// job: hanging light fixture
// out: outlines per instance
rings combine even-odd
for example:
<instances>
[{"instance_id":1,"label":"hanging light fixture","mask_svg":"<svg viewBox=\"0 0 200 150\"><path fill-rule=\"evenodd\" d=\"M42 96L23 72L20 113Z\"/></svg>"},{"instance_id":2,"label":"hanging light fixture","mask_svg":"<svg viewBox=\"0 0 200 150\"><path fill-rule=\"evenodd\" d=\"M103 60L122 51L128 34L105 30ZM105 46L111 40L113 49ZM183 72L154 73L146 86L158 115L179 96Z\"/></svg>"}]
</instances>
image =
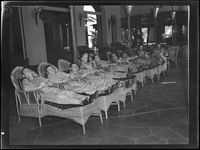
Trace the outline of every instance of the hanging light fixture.
<instances>
[{"instance_id":1,"label":"hanging light fixture","mask_svg":"<svg viewBox=\"0 0 200 150\"><path fill-rule=\"evenodd\" d=\"M176 13L176 12L173 7L172 5L171 10L171 14L172 20L174 20Z\"/></svg>"},{"instance_id":2,"label":"hanging light fixture","mask_svg":"<svg viewBox=\"0 0 200 150\"><path fill-rule=\"evenodd\" d=\"M128 5L127 7L126 5L126 10L128 15L131 15L133 7L132 5Z\"/></svg>"},{"instance_id":3,"label":"hanging light fixture","mask_svg":"<svg viewBox=\"0 0 200 150\"><path fill-rule=\"evenodd\" d=\"M157 44L157 17L160 7L161 6L153 6L153 14L155 19L155 23L153 24L155 24L155 28L154 33L155 31L154 36L155 40L155 44Z\"/></svg>"},{"instance_id":4,"label":"hanging light fixture","mask_svg":"<svg viewBox=\"0 0 200 150\"><path fill-rule=\"evenodd\" d=\"M160 7L158 6L154 6L154 10L153 8L154 14L154 18L158 18L157 17Z\"/></svg>"},{"instance_id":5,"label":"hanging light fixture","mask_svg":"<svg viewBox=\"0 0 200 150\"><path fill-rule=\"evenodd\" d=\"M174 6L171 6L171 10L172 24L172 45L174 45L176 40L174 36L176 36L173 34L176 34L174 30L175 30L176 22L175 18L176 12L173 7Z\"/></svg>"}]
</instances>

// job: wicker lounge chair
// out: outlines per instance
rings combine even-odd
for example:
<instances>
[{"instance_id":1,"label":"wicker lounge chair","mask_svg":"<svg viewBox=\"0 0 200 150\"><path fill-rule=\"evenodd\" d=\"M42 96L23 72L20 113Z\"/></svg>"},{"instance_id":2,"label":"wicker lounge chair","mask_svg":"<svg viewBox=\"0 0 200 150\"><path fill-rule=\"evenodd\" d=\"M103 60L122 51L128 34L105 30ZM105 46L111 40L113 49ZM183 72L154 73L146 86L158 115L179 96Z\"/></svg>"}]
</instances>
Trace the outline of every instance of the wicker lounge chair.
<instances>
[{"instance_id":1,"label":"wicker lounge chair","mask_svg":"<svg viewBox=\"0 0 200 150\"><path fill-rule=\"evenodd\" d=\"M39 120L40 127L42 126L41 122L41 118L45 117L46 116L54 116L61 117L73 120L79 124L82 125L83 129L83 133L85 134L85 125L88 119L91 115L98 115L100 118L101 123L103 123L100 105L99 101L95 98L92 102L86 105L64 109L62 109L53 105L47 104L48 100L43 99L43 97L40 91L34 91L26 92L22 90L20 82L22 78L21 71L22 68L24 68L19 66L14 68L11 74L11 79L13 84L15 88L15 95L16 103L18 118L19 122L21 116L38 118Z\"/></svg>"},{"instance_id":2,"label":"wicker lounge chair","mask_svg":"<svg viewBox=\"0 0 200 150\"><path fill-rule=\"evenodd\" d=\"M170 71L170 68L171 62L176 64L176 67L178 67L178 51L179 53L180 46L171 46L173 47L169 47L167 51L168 51L168 59L167 63L168 61L168 67Z\"/></svg>"},{"instance_id":3,"label":"wicker lounge chair","mask_svg":"<svg viewBox=\"0 0 200 150\"><path fill-rule=\"evenodd\" d=\"M143 73L144 71L144 76L150 78L153 84L154 75L155 76L156 75L159 81L159 75L157 74L159 74L158 70L158 66L155 67L150 69L149 69L144 70Z\"/></svg>"},{"instance_id":4,"label":"wicker lounge chair","mask_svg":"<svg viewBox=\"0 0 200 150\"><path fill-rule=\"evenodd\" d=\"M18 119L19 123L20 121L21 116L28 117L38 118L39 119L39 123L40 127L42 126L41 122L41 118L45 116L46 116L43 105L42 97L39 91L36 91L24 92L22 88L21 83L22 77L21 70L23 67L18 66L14 68L11 73L11 80L15 88L15 96Z\"/></svg>"},{"instance_id":5,"label":"wicker lounge chair","mask_svg":"<svg viewBox=\"0 0 200 150\"><path fill-rule=\"evenodd\" d=\"M58 66L60 70L60 71L67 72L68 72L70 68L70 64L72 64L68 61L63 59L59 59L58 62Z\"/></svg>"},{"instance_id":6,"label":"wicker lounge chair","mask_svg":"<svg viewBox=\"0 0 200 150\"><path fill-rule=\"evenodd\" d=\"M119 87L120 86L115 92L119 95L118 96L119 101L123 103L124 107L125 110L126 96L129 95L131 96L131 100L133 103L133 98L132 91L134 91L134 93L136 96L137 86L135 78L136 77L135 75L131 75L131 76L124 78L118 78L117 81L118 79L120 83Z\"/></svg>"},{"instance_id":7,"label":"wicker lounge chair","mask_svg":"<svg viewBox=\"0 0 200 150\"><path fill-rule=\"evenodd\" d=\"M145 76L144 71L141 71L133 74L136 76L135 79L136 82L140 82L142 85L143 88L145 81Z\"/></svg>"},{"instance_id":8,"label":"wicker lounge chair","mask_svg":"<svg viewBox=\"0 0 200 150\"><path fill-rule=\"evenodd\" d=\"M118 101L122 98L120 97L119 96L119 92L118 94L116 89L118 88L119 84L119 82L117 82L117 83L108 89L108 93L103 95L99 95L99 97L97 98L100 103L101 107L101 110L105 112L106 119L108 119L108 109L109 109L111 105L117 105L118 107L118 111L120 111L120 101Z\"/></svg>"},{"instance_id":9,"label":"wicker lounge chair","mask_svg":"<svg viewBox=\"0 0 200 150\"><path fill-rule=\"evenodd\" d=\"M160 75L162 72L164 77L167 75L165 74L167 70L167 61L164 61L163 64L162 64L158 66L157 67L158 71L157 78L158 76L158 80L160 80Z\"/></svg>"}]
</instances>

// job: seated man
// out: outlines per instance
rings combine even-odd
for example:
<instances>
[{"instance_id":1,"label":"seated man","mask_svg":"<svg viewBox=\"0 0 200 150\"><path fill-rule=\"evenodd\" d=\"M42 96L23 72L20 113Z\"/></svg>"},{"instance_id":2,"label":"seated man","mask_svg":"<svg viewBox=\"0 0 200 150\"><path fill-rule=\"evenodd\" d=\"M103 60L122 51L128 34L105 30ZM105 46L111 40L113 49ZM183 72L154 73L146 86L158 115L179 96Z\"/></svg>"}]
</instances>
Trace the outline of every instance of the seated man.
<instances>
[{"instance_id":1,"label":"seated man","mask_svg":"<svg viewBox=\"0 0 200 150\"><path fill-rule=\"evenodd\" d=\"M108 62L112 62L111 57L112 52L111 51L107 51L106 54L107 60Z\"/></svg>"},{"instance_id":2,"label":"seated man","mask_svg":"<svg viewBox=\"0 0 200 150\"><path fill-rule=\"evenodd\" d=\"M112 53L111 56L111 61L112 63L116 63L118 60L119 59L116 53Z\"/></svg>"},{"instance_id":3,"label":"seated man","mask_svg":"<svg viewBox=\"0 0 200 150\"><path fill-rule=\"evenodd\" d=\"M165 58L161 55L163 54L162 49L156 48L154 48L152 53L152 57L154 57L154 59L157 63L158 64L162 64L163 62L163 58Z\"/></svg>"},{"instance_id":4,"label":"seated man","mask_svg":"<svg viewBox=\"0 0 200 150\"><path fill-rule=\"evenodd\" d=\"M122 55L122 60L126 61L128 58L128 54L124 52Z\"/></svg>"},{"instance_id":5,"label":"seated man","mask_svg":"<svg viewBox=\"0 0 200 150\"><path fill-rule=\"evenodd\" d=\"M89 98L88 96L84 96L73 92L71 91L63 91L57 88L52 87L48 87L48 85L52 85L48 83L49 81L50 80L41 77L35 76L33 76L33 71L27 68L23 68L21 72L24 78L22 81L22 83L24 91L38 90L41 91L43 98L43 100L59 104L82 104L83 101Z\"/></svg>"},{"instance_id":6,"label":"seated man","mask_svg":"<svg viewBox=\"0 0 200 150\"><path fill-rule=\"evenodd\" d=\"M102 60L99 59L101 58L97 55L95 55L94 61L95 61L97 69L105 68L108 67L108 63L106 61Z\"/></svg>"},{"instance_id":7,"label":"seated man","mask_svg":"<svg viewBox=\"0 0 200 150\"><path fill-rule=\"evenodd\" d=\"M89 63L88 60L88 54L86 53L84 53L81 59L81 69L85 69L92 70L93 68L92 63Z\"/></svg>"}]
</instances>

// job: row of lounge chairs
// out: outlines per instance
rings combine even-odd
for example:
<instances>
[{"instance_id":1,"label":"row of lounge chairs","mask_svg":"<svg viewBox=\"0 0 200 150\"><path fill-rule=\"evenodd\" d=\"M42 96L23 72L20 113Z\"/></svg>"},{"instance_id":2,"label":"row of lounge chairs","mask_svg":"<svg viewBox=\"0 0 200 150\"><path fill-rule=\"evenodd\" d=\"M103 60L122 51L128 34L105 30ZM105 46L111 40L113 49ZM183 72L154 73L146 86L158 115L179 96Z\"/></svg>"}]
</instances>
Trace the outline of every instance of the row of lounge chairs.
<instances>
[{"instance_id":1,"label":"row of lounge chairs","mask_svg":"<svg viewBox=\"0 0 200 150\"><path fill-rule=\"evenodd\" d=\"M85 134L85 125L88 119L91 115L100 116L100 122L103 123L102 115L102 111L106 112L105 113L106 119L108 119L108 110L111 105L118 105L118 111L120 111L120 101L124 104L125 109L126 94L133 94L129 91L134 90L136 94L136 84L134 87L133 84L135 84L134 76L120 80L116 84L109 88L105 91L97 91L94 95L90 95L90 99L92 96L93 98L92 102L86 105L81 106L77 107L72 107L65 109L65 107L59 107L56 105L51 105L51 103L47 103L43 98L41 92L38 90L26 92L21 89L19 82L22 78L21 69L24 67L18 66L12 70L11 75L11 80L15 88L15 95L18 118L19 123L21 116L28 117L38 118L40 127L42 126L41 118L48 116L55 116L60 117L67 118L76 122L81 125L82 125L83 129L83 133ZM45 77L45 69L44 69L46 65L51 65L57 69L59 68L49 63L43 62L38 65L38 70L39 76ZM126 87L122 85L126 82L130 82L130 86ZM132 100L133 102L133 97Z\"/></svg>"}]
</instances>

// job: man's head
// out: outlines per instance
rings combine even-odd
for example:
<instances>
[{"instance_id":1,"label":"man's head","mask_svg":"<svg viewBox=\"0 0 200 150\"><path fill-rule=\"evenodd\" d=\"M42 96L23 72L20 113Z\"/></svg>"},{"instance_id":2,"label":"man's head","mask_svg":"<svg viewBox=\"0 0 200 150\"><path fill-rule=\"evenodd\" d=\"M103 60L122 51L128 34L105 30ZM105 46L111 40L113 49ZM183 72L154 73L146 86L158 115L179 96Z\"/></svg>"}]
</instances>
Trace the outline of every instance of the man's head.
<instances>
[{"instance_id":1,"label":"man's head","mask_svg":"<svg viewBox=\"0 0 200 150\"><path fill-rule=\"evenodd\" d=\"M88 54L86 53L84 53L81 59L83 61L81 62L87 63L88 61Z\"/></svg>"}]
</instances>

